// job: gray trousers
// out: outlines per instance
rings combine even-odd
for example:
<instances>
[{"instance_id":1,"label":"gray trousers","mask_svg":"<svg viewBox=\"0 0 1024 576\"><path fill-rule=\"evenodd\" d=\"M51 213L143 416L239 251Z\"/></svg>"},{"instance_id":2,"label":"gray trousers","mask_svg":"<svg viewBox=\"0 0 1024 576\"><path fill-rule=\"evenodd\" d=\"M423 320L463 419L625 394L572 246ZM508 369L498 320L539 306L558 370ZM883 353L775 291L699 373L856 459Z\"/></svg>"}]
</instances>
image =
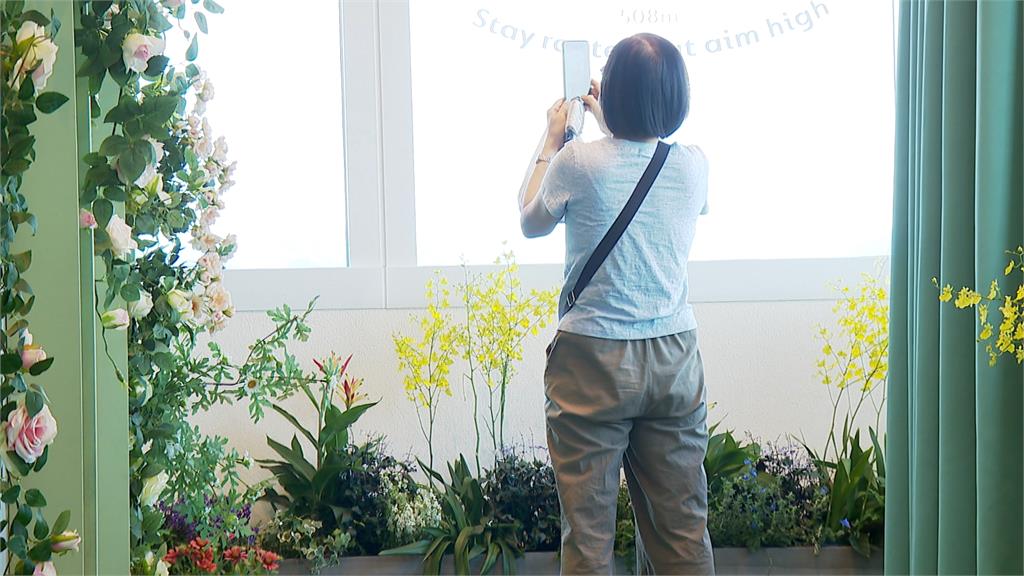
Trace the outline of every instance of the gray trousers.
<instances>
[{"instance_id":1,"label":"gray trousers","mask_svg":"<svg viewBox=\"0 0 1024 576\"><path fill-rule=\"evenodd\" d=\"M545 376L547 440L555 475L562 514L561 574L608 574L612 573L617 493L620 485L620 468L624 468L639 537L655 574L714 574L714 561L707 526L707 489L703 463L708 441L703 367L694 330L670 336L644 340L606 340L558 331L549 347Z\"/></svg>"}]
</instances>

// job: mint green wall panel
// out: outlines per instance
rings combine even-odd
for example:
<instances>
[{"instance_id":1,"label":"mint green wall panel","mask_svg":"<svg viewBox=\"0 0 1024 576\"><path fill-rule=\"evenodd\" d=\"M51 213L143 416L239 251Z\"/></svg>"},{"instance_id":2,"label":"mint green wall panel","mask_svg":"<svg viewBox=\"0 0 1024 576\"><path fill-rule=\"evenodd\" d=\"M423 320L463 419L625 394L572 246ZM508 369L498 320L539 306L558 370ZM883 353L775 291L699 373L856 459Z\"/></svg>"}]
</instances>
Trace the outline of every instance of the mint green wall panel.
<instances>
[{"instance_id":1,"label":"mint green wall panel","mask_svg":"<svg viewBox=\"0 0 1024 576\"><path fill-rule=\"evenodd\" d=\"M71 528L79 529L83 538L82 551L55 560L60 574L127 574L129 569L128 526L127 390L116 378L103 347L92 302L94 281L91 235L78 227L78 200L80 160L91 138L86 102L76 89L74 36L76 5L66 0L28 1L26 7L48 15L53 11L63 24L56 40L60 51L46 90L62 92L72 100L52 115L41 115L31 129L36 136L37 160L26 174L22 189L38 219L38 233L33 237L26 232L17 239L18 250L32 249L34 261L27 275L38 299L29 319L35 340L56 360L52 368L39 378L50 398L51 410L58 423L58 434L43 472L27 477L25 484L43 489L48 501L47 517L52 521L62 509L71 510ZM123 333L108 334L109 352L123 368L126 364L126 340Z\"/></svg>"}]
</instances>

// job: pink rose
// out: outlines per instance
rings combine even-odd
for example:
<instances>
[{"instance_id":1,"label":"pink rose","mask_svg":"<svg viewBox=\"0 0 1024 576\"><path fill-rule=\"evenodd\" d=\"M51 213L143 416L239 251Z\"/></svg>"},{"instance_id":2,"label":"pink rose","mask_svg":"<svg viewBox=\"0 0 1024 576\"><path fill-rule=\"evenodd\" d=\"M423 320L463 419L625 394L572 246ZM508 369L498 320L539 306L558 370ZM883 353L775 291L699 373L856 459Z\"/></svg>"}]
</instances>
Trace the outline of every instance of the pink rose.
<instances>
[{"instance_id":1,"label":"pink rose","mask_svg":"<svg viewBox=\"0 0 1024 576\"><path fill-rule=\"evenodd\" d=\"M162 54L165 48L165 40L161 38L149 36L133 32L127 35L124 40L122 45L123 59L127 69L140 73L145 71L148 65L148 60L153 56Z\"/></svg>"},{"instance_id":2,"label":"pink rose","mask_svg":"<svg viewBox=\"0 0 1024 576\"><path fill-rule=\"evenodd\" d=\"M26 407L22 404L9 414L8 420L4 425L8 448L14 450L26 464L33 464L42 454L47 445L52 443L57 433L57 424L46 405L34 416L30 418Z\"/></svg>"},{"instance_id":3,"label":"pink rose","mask_svg":"<svg viewBox=\"0 0 1024 576\"><path fill-rule=\"evenodd\" d=\"M80 227L90 229L96 229L98 225L94 215L88 210L82 209L80 212Z\"/></svg>"},{"instance_id":4,"label":"pink rose","mask_svg":"<svg viewBox=\"0 0 1024 576\"><path fill-rule=\"evenodd\" d=\"M44 360L47 358L46 352L40 347L36 345L25 345L21 351L22 369L27 371L35 364Z\"/></svg>"},{"instance_id":5,"label":"pink rose","mask_svg":"<svg viewBox=\"0 0 1024 576\"><path fill-rule=\"evenodd\" d=\"M33 572L33 576L57 576L57 572L53 562L47 561L35 565L35 568Z\"/></svg>"},{"instance_id":6,"label":"pink rose","mask_svg":"<svg viewBox=\"0 0 1024 576\"><path fill-rule=\"evenodd\" d=\"M34 344L34 340L32 335L26 328L21 332L22 348L21 355L22 365L22 369L27 371L35 364L48 358L45 352L40 346Z\"/></svg>"}]
</instances>

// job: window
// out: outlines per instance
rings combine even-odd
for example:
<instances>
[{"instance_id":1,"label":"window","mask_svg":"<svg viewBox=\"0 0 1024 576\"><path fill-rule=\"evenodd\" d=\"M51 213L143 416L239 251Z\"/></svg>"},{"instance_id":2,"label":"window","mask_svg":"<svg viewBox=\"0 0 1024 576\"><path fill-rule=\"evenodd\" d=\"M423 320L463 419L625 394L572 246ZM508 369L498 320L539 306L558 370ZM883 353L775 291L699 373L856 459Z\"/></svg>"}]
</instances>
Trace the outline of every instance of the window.
<instances>
[{"instance_id":1,"label":"window","mask_svg":"<svg viewBox=\"0 0 1024 576\"><path fill-rule=\"evenodd\" d=\"M301 53L283 50L289 42L263 1L223 0L226 16L209 19L210 35L200 37L201 60L217 88L208 113L214 132L227 136L231 155L240 165L218 232L236 232L240 248L225 279L239 309L260 310L285 302L299 307L316 295L322 308L398 308L423 306L423 282L438 268L454 282L463 276L457 264L484 265L511 249L523 267L524 286L550 288L561 281L564 244L561 229L541 241L521 238L515 199L530 156L544 129L543 112L561 92L560 39L587 39L592 47L592 70L597 78L610 47L624 36L646 29L675 41L686 54L692 86L691 117L671 140L699 144L711 159L710 214L701 219L689 269L693 302L829 299L828 282L877 270L877 256L888 253L891 212L894 96L894 15L890 3L805 0L650 2L560 0L556 2L389 0L302 0ZM583 139L601 137L590 120Z\"/></svg>"},{"instance_id":2,"label":"window","mask_svg":"<svg viewBox=\"0 0 1024 576\"><path fill-rule=\"evenodd\" d=\"M561 231L543 240L524 240L519 231L515 197L532 151L544 129L543 111L561 94L560 39L589 39L595 78L615 41L642 30L657 33L677 43L686 58L692 87L690 117L669 141L699 144L710 159L710 214L701 219L691 259L699 261L865 257L888 254L890 244L894 98L893 12L889 3L824 0L774 0L751 2L628 2L620 1L501 2L409 0L408 6L413 128L416 264L423 266L488 263L507 246L525 263L558 263L564 258ZM600 137L590 119L584 139Z\"/></svg>"},{"instance_id":3,"label":"window","mask_svg":"<svg viewBox=\"0 0 1024 576\"><path fill-rule=\"evenodd\" d=\"M227 206L215 228L221 233L233 232L238 236L239 249L229 265L234 269L309 268L344 267L348 263L342 108L342 79L339 2L335 0L302 0L302 26L281 28L281 13L276 4L246 0L219 0L226 14L209 18L209 35L199 35L200 62L215 87L215 97L208 107L207 117L216 136L226 136L229 158L238 162L234 187L224 196ZM171 55L184 55L186 46L171 46Z\"/></svg>"}]
</instances>

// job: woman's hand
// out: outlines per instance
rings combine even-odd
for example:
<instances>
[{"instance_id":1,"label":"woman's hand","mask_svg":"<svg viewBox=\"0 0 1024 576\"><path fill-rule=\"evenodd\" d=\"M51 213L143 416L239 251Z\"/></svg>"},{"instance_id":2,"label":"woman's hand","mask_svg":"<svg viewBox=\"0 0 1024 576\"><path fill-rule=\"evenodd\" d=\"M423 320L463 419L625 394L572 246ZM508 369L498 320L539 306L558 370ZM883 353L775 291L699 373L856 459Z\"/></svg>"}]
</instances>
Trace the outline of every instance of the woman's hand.
<instances>
[{"instance_id":1,"label":"woman's hand","mask_svg":"<svg viewBox=\"0 0 1024 576\"><path fill-rule=\"evenodd\" d=\"M542 155L549 158L559 151L564 146L565 138L565 130L567 121L568 109L569 108L564 98L560 98L547 110L547 135L545 144L542 151Z\"/></svg>"},{"instance_id":2,"label":"woman's hand","mask_svg":"<svg viewBox=\"0 0 1024 576\"><path fill-rule=\"evenodd\" d=\"M582 97L587 109L593 114L601 131L607 136L611 136L611 134L606 126L600 102L600 83L592 79L591 84L591 90L589 94Z\"/></svg>"}]
</instances>

